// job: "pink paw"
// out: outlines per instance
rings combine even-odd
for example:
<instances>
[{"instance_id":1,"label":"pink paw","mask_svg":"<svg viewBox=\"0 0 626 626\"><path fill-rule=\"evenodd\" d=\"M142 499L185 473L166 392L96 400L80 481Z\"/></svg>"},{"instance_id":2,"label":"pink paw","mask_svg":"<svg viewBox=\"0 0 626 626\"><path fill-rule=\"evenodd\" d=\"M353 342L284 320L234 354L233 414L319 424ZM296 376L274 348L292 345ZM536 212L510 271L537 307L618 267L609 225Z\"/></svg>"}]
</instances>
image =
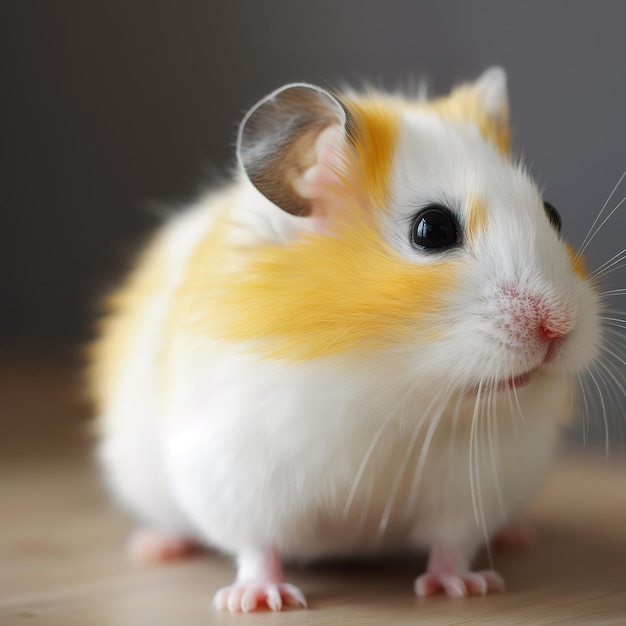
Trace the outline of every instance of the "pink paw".
<instances>
[{"instance_id":1,"label":"pink paw","mask_svg":"<svg viewBox=\"0 0 626 626\"><path fill-rule=\"evenodd\" d=\"M516 522L504 528L491 539L490 543L493 550L501 552L506 551L519 552L523 552L529 549L535 543L535 538L529 527L521 522Z\"/></svg>"},{"instance_id":2,"label":"pink paw","mask_svg":"<svg viewBox=\"0 0 626 626\"><path fill-rule=\"evenodd\" d=\"M129 538L127 545L127 552L132 560L141 564L151 564L162 563L184 558L201 551L201 545L188 538L167 534L159 531L148 529L137 529Z\"/></svg>"},{"instance_id":3,"label":"pink paw","mask_svg":"<svg viewBox=\"0 0 626 626\"><path fill-rule=\"evenodd\" d=\"M216 609L223 611L248 613L263 605L274 611L279 611L285 606L301 606L306 608L307 604L303 594L298 588L290 584L261 581L251 581L246 583L237 583L220 589L214 597L213 604Z\"/></svg>"},{"instance_id":4,"label":"pink paw","mask_svg":"<svg viewBox=\"0 0 626 626\"><path fill-rule=\"evenodd\" d=\"M449 573L445 572L437 573L426 573L416 579L415 584L415 591L418 597L425 597L442 592L451 597L463 597L473 595L484 595L490 592L500 592L504 590L504 581L496 572L489 570L478 572Z\"/></svg>"}]
</instances>

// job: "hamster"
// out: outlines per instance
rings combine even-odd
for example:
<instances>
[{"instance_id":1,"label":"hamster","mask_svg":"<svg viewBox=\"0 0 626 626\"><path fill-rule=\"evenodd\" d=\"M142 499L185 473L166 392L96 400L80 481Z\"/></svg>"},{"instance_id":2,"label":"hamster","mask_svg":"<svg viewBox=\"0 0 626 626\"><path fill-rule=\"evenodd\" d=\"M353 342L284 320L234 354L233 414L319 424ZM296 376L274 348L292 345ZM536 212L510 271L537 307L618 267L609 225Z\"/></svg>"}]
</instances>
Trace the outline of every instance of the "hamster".
<instances>
[{"instance_id":1,"label":"hamster","mask_svg":"<svg viewBox=\"0 0 626 626\"><path fill-rule=\"evenodd\" d=\"M441 98L426 100L379 92L337 94L309 84L288 84L259 101L242 120L237 139L238 168L233 183L204 197L158 230L122 288L114 294L93 351L92 388L99 411L98 457L112 495L149 530L133 536L130 551L141 560L173 559L202 544L237 557L237 581L215 594L216 609L249 612L261 607L307 606L303 592L283 579L282 561L428 550L428 569L415 580L415 594L460 596L502 591L505 582L495 571L471 571L471 561L480 547L513 523L542 480L571 405L571 379L596 358L602 340L599 295L582 261L563 240L558 212L542 196L524 168L511 155L506 73L497 67Z\"/></svg>"}]
</instances>

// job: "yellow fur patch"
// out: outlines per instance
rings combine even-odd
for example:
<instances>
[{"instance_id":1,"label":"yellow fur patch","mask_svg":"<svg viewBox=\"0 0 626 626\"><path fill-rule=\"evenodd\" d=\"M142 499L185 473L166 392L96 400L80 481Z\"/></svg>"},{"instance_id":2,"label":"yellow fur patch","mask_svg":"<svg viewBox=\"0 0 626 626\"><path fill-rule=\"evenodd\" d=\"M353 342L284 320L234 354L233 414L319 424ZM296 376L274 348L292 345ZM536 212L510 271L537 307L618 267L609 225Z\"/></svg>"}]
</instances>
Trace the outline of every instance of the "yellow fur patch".
<instances>
[{"instance_id":1,"label":"yellow fur patch","mask_svg":"<svg viewBox=\"0 0 626 626\"><path fill-rule=\"evenodd\" d=\"M565 244L573 271L581 278L584 280L589 280L589 273L586 267L586 262L583 256L577 255L569 243L565 243Z\"/></svg>"},{"instance_id":2,"label":"yellow fur patch","mask_svg":"<svg viewBox=\"0 0 626 626\"><path fill-rule=\"evenodd\" d=\"M189 321L202 310L189 330L203 334L207 332L232 341L252 342L252 348L270 357L303 360L387 346L392 342L418 336L427 340L443 329L437 328L437 313L445 304L445 295L458 281L459 261L450 260L437 264L419 265L399 257L380 236L377 226L365 217L352 216L350 223L342 224L335 234L309 235L283 245L271 244L237 250L237 256L244 265L225 273L222 262L213 270L203 263L204 252L193 261L196 274L186 288L188 294L195 294L184 317ZM216 261L214 246L208 246L212 264Z\"/></svg>"},{"instance_id":3,"label":"yellow fur patch","mask_svg":"<svg viewBox=\"0 0 626 626\"><path fill-rule=\"evenodd\" d=\"M114 388L119 378L143 318L144 308L150 297L157 293L164 283L167 269L163 246L163 233L159 233L140 257L135 270L130 274L122 287L109 296L105 302L106 316L98 323L99 338L88 348L90 364L88 373L91 395L100 413L106 413L107 403L112 397Z\"/></svg>"},{"instance_id":4,"label":"yellow fur patch","mask_svg":"<svg viewBox=\"0 0 626 626\"><path fill-rule=\"evenodd\" d=\"M485 203L477 194L471 194L469 202L467 216L466 235L471 244L474 244L482 233L486 231L488 220L488 215Z\"/></svg>"},{"instance_id":5,"label":"yellow fur patch","mask_svg":"<svg viewBox=\"0 0 626 626\"><path fill-rule=\"evenodd\" d=\"M508 117L496 118L487 114L476 88L471 84L465 84L456 88L447 96L430 101L425 104L426 108L431 108L437 115L458 123L471 122L476 124L484 138L492 142L498 149L502 155L508 157L511 149L511 135Z\"/></svg>"},{"instance_id":6,"label":"yellow fur patch","mask_svg":"<svg viewBox=\"0 0 626 626\"><path fill-rule=\"evenodd\" d=\"M193 327L200 317L204 326L209 308L213 311L220 306L219 299L225 277L245 271L235 247L231 241L234 229L228 218L230 206L225 204L220 211L210 229L191 255L183 279L174 296L170 313L165 321L164 336L165 353L176 343L176 335L179 330Z\"/></svg>"},{"instance_id":7,"label":"yellow fur patch","mask_svg":"<svg viewBox=\"0 0 626 626\"><path fill-rule=\"evenodd\" d=\"M367 196L376 208L383 208L387 206L390 190L393 161L399 130L400 115L397 105L381 96L374 95L361 99L347 98L343 99L352 116L355 125L354 146L355 162L350 164L350 174L355 180L351 181L355 189Z\"/></svg>"}]
</instances>

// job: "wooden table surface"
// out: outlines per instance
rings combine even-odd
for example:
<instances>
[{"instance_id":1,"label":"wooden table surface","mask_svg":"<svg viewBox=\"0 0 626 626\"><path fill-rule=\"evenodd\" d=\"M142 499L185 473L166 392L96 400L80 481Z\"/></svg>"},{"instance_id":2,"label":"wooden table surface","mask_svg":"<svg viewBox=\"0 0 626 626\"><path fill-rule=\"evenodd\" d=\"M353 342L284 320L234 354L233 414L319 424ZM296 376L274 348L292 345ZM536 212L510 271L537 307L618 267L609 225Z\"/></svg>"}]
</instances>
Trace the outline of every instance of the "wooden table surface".
<instances>
[{"instance_id":1,"label":"wooden table surface","mask_svg":"<svg viewBox=\"0 0 626 626\"><path fill-rule=\"evenodd\" d=\"M75 394L75 380L70 371L51 360L34 362L16 359L0 367L0 626L35 624L55 626L127 625L293 624L626 624L626 464L622 461L608 463L591 453L567 453L559 460L546 485L527 514L538 539L534 548L523 554L495 554L495 565L508 583L505 594L457 600L440 597L418 600L412 594L413 579L425 565L423 560L399 562L330 564L288 569L288 579L303 590L311 608L277 614L266 612L243 615L217 614L210 605L215 589L232 581L234 569L228 558L210 553L172 565L144 568L131 565L125 558L123 544L132 522L112 507L102 489L89 453L85 406Z\"/></svg>"}]
</instances>

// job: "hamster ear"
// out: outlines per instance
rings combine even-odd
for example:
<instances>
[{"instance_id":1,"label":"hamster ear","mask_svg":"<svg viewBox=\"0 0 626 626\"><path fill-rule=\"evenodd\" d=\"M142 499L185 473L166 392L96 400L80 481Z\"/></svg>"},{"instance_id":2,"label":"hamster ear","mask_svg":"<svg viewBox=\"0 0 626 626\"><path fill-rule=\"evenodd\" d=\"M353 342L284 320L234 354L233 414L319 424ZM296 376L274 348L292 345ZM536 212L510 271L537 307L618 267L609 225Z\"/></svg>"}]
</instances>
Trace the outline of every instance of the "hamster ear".
<instances>
[{"instance_id":1,"label":"hamster ear","mask_svg":"<svg viewBox=\"0 0 626 626\"><path fill-rule=\"evenodd\" d=\"M316 86L294 82L271 93L256 104L246 115L240 125L237 144L237 157L245 173L254 186L273 203L288 213L303 216L324 212L329 189L335 185L341 185L341 173L345 165L345 143L347 115L343 105L330 93Z\"/></svg>"},{"instance_id":2,"label":"hamster ear","mask_svg":"<svg viewBox=\"0 0 626 626\"><path fill-rule=\"evenodd\" d=\"M485 112L489 119L494 123L501 125L508 124L509 116L509 107L506 72L502 67L495 66L486 70L478 79L474 84L474 88Z\"/></svg>"},{"instance_id":3,"label":"hamster ear","mask_svg":"<svg viewBox=\"0 0 626 626\"><path fill-rule=\"evenodd\" d=\"M503 156L509 157L511 150L511 130L509 124L509 110L505 71L499 67L492 67L484 72L470 87L471 99L475 103L471 108L476 107L476 120L483 135L494 143Z\"/></svg>"}]
</instances>

